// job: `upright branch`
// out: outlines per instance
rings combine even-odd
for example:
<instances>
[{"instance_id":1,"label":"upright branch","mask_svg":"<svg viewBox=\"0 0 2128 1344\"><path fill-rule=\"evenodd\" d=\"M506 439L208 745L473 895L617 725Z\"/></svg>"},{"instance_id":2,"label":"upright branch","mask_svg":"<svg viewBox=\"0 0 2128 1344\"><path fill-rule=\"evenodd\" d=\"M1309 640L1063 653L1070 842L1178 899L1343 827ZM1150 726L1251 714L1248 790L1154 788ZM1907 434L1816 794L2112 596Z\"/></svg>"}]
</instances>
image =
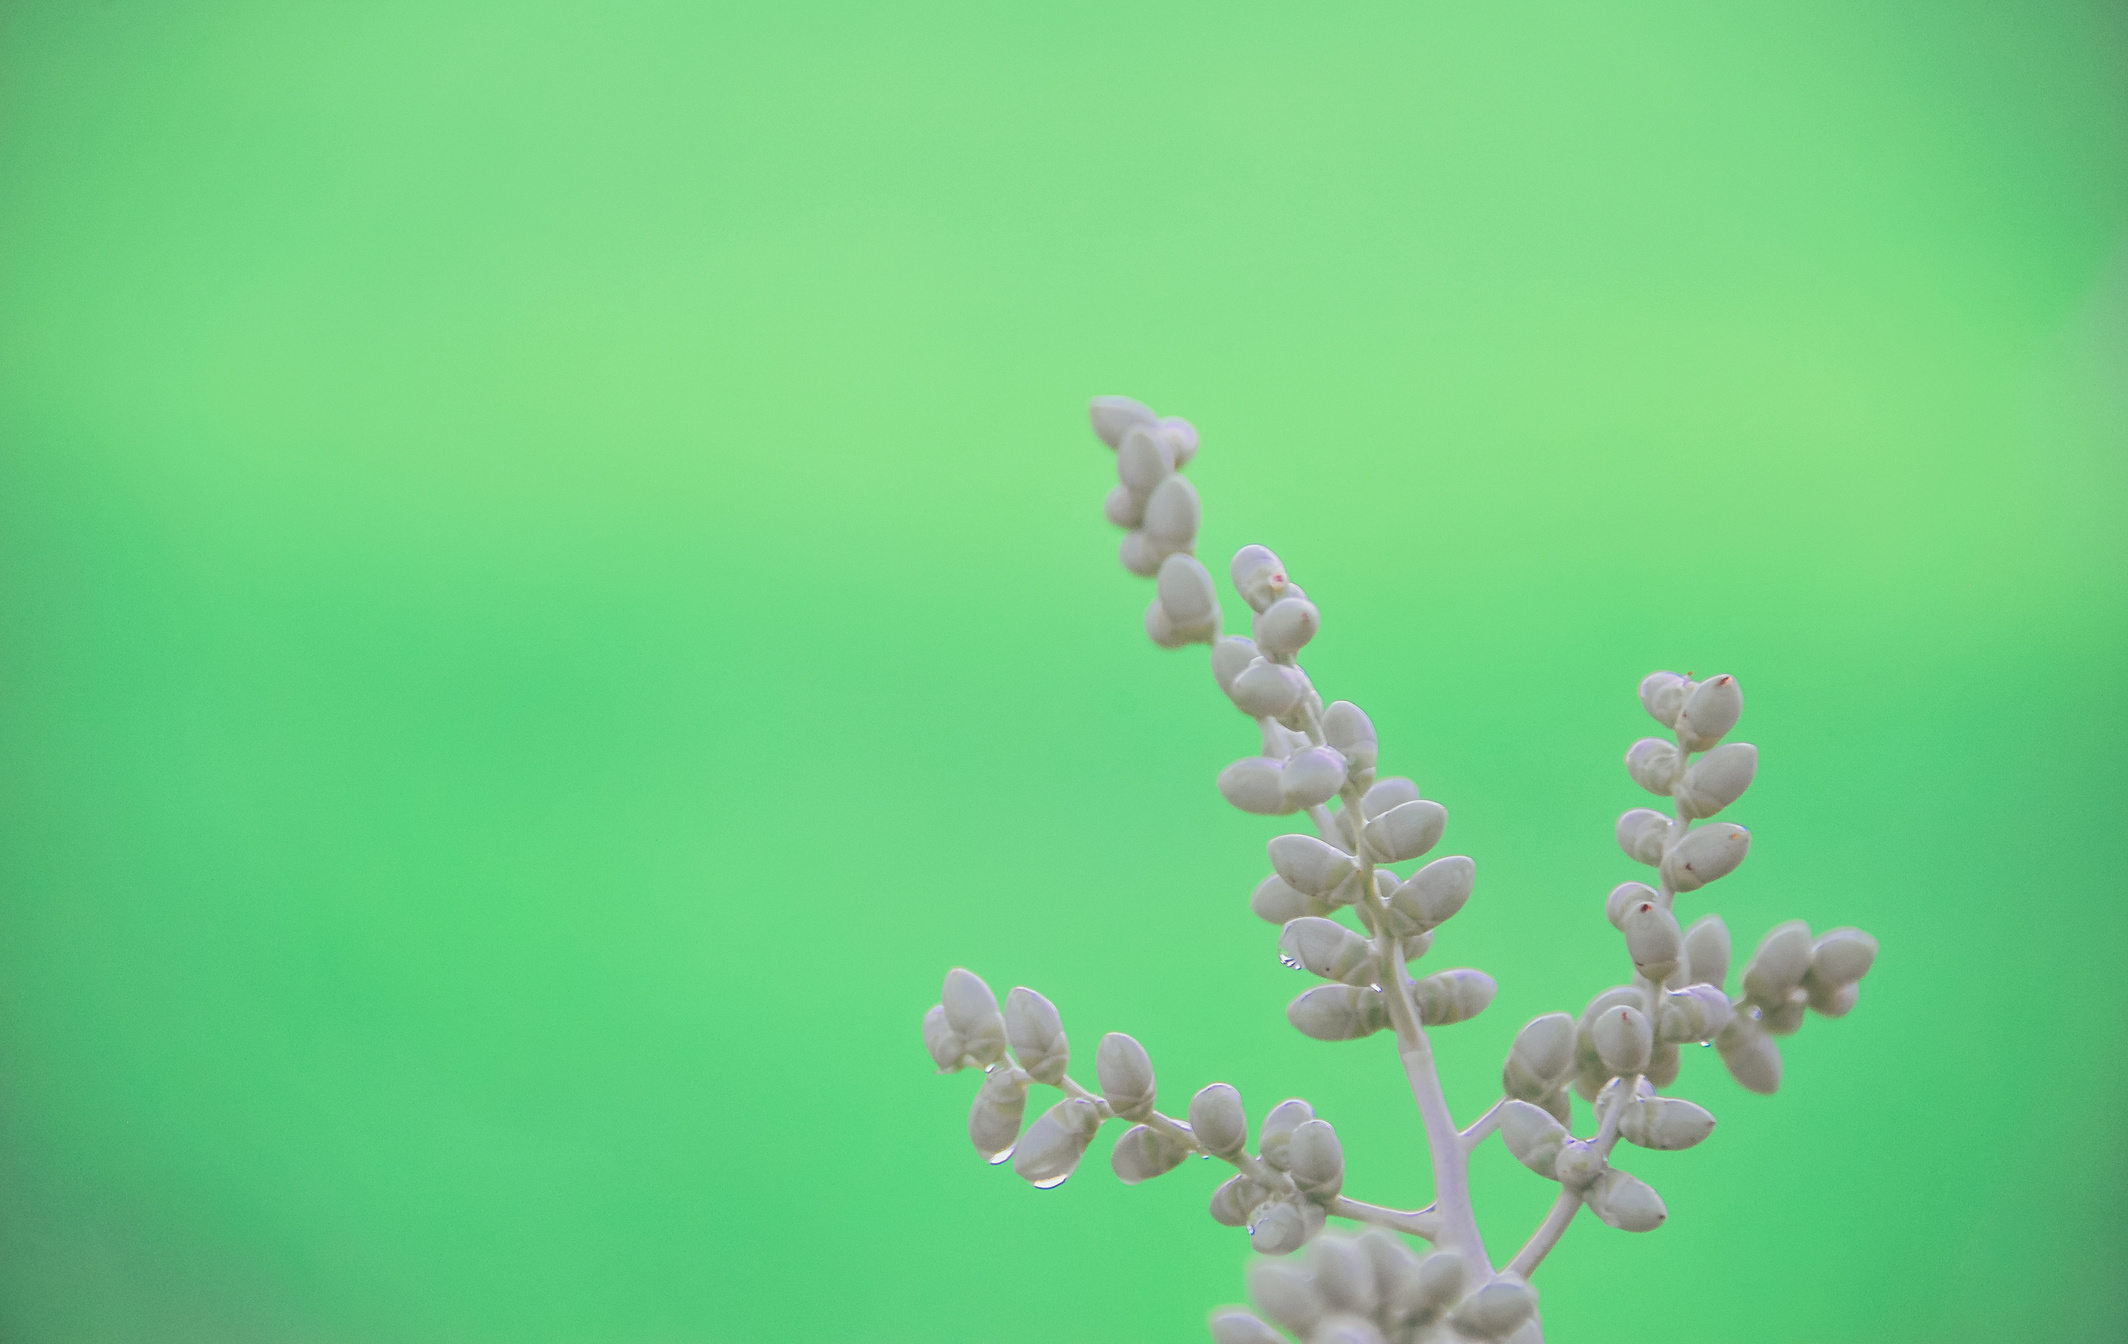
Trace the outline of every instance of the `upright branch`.
<instances>
[{"instance_id":1,"label":"upright branch","mask_svg":"<svg viewBox=\"0 0 2128 1344\"><path fill-rule=\"evenodd\" d=\"M1735 870L1750 849L1745 827L1707 821L1739 798L1756 774L1757 748L1724 741L1744 704L1736 678L1654 673L1640 685L1642 704L1674 736L1636 741L1625 757L1632 779L1671 803L1668 812L1637 807L1619 819L1616 838L1629 857L1655 868L1658 883L1624 882L1605 905L1633 967L1630 982L1599 993L1579 1017L1548 1012L1520 1029L1502 1067L1502 1097L1463 1130L1456 1127L1437 1069L1428 1030L1472 1019L1491 1003L1497 985L1484 971L1458 967L1415 978L1411 970L1474 891L1475 863L1464 855L1422 860L1443 838L1448 812L1407 777L1379 774L1376 728L1354 703L1324 700L1298 659L1322 628L1321 613L1272 550L1251 544L1234 555L1229 578L1252 616L1248 635L1225 635L1214 580L1194 554L1202 504L1182 472L1199 450L1196 428L1124 397L1093 402L1094 432L1115 452L1118 479L1104 511L1126 533L1120 555L1127 569L1156 582L1144 629L1164 649L1208 644L1215 685L1256 727L1261 749L1218 773L1219 794L1252 815L1305 817L1311 831L1276 835L1266 846L1271 869L1249 899L1253 913L1279 927L1280 960L1324 980L1287 1004L1288 1022L1315 1040L1346 1041L1389 1031L1418 1110L1436 1197L1426 1209L1398 1210L1345 1195L1343 1147L1333 1126L1299 1098L1269 1108L1249 1152L1250 1123L1239 1091L1217 1081L1195 1092L1181 1118L1160 1113L1149 1053L1122 1032L1101 1038L1091 1090L1069 1076L1070 1049L1056 1006L1024 986L999 1001L977 975L955 968L924 1020L924 1041L939 1071L984 1070L968 1125L977 1153L1044 1190L1064 1183L1108 1120L1127 1122L1110 1156L1117 1177L1133 1185L1174 1170L1191 1152L1219 1159L1234 1171L1210 1196L1214 1220L1247 1230L1260 1259L1248 1275L1258 1312L1222 1307L1209 1321L1216 1344L1276 1344L1281 1328L1311 1344L1446 1344L1461 1340L1542 1341L1532 1275L1584 1206L1611 1228L1647 1232L1668 1217L1654 1188L1611 1163L1619 1142L1661 1151L1692 1147L1712 1133L1714 1117L1696 1104L1660 1094L1678 1078L1683 1043L1711 1043L1743 1086L1770 1094L1782 1079L1777 1037L1794 1033L1808 1009L1835 1018L1851 1010L1877 944L1858 929L1836 929L1816 939L1800 921L1776 926L1747 966L1734 999L1724 990L1731 950L1726 926L1712 913L1681 929L1674 902ZM1518 1161L1561 1187L1550 1213L1506 1267L1493 1266L1471 1199L1469 1157L1496 1130ZM1062 1093L1023 1133L1027 1097L1036 1084ZM1576 1138L1571 1092L1593 1106L1593 1133ZM1329 1217L1363 1225L1357 1237L1325 1229ZM1394 1234L1434 1243L1422 1257Z\"/></svg>"}]
</instances>

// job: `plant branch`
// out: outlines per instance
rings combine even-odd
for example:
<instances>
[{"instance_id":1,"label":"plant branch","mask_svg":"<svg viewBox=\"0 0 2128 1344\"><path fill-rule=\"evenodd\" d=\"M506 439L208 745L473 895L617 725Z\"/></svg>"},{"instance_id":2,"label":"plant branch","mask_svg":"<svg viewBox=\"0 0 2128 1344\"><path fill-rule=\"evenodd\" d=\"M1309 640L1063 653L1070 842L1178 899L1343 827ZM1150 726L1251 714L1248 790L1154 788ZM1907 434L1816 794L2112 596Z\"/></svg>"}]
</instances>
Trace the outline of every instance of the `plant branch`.
<instances>
[{"instance_id":1,"label":"plant branch","mask_svg":"<svg viewBox=\"0 0 2128 1344\"><path fill-rule=\"evenodd\" d=\"M1563 1188L1544 1221L1503 1272L1527 1279L1557 1243L1584 1203L1578 1192Z\"/></svg>"},{"instance_id":2,"label":"plant branch","mask_svg":"<svg viewBox=\"0 0 2128 1344\"><path fill-rule=\"evenodd\" d=\"M1461 1133L1460 1137L1466 1152L1473 1151L1493 1132L1499 1127L1507 1099L1503 1097Z\"/></svg>"},{"instance_id":3,"label":"plant branch","mask_svg":"<svg viewBox=\"0 0 2128 1344\"><path fill-rule=\"evenodd\" d=\"M1438 1237L1441 1221L1437 1210L1433 1205L1417 1211L1395 1210L1339 1196L1324 1208L1327 1213L1417 1236L1432 1243Z\"/></svg>"}]
</instances>

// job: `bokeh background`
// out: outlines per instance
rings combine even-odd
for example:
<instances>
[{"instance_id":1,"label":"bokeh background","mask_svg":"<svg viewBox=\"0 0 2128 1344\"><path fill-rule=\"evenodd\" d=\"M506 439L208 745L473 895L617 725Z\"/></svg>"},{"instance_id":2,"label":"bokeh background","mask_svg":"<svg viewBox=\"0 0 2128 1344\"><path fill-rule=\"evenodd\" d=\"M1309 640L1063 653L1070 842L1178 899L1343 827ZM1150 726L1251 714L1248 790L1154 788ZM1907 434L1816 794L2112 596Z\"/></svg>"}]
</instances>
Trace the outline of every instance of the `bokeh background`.
<instances>
[{"instance_id":1,"label":"bokeh background","mask_svg":"<svg viewBox=\"0 0 2128 1344\"><path fill-rule=\"evenodd\" d=\"M1446 851L1478 858L1480 891L1434 955L1499 977L1497 1004L1439 1039L1459 1115L1488 1103L1512 1031L1621 977L1602 896L1635 871L1611 841L1645 671L1735 672L1765 767L1745 802L1752 862L1708 894L1743 946L1785 917L1868 926L1886 947L1856 1014L1793 1039L1781 1096L1750 1097L1700 1054L1679 1084L1723 1119L1699 1151L1633 1155L1673 1218L1643 1238L1580 1222L1538 1278L1554 1340L2095 1341L2128 1338L2123 694L2128 688L2128 16L2118 3L1084 5L12 3L0 10L0 1336L13 1342L1198 1340L1206 1308L1239 1296L1246 1239L1207 1220L1208 1169L1123 1189L1104 1160L1047 1194L975 1160L962 1133L971 1079L932 1076L916 1027L951 964L1049 993L1081 1046L1123 1028L1150 1046L1174 1110L1204 1081L1312 1099L1347 1137L1355 1194L1415 1206L1429 1194L1416 1120L1385 1040L1325 1047L1282 1021L1298 982L1245 906L1275 825L1224 808L1211 781L1253 739L1191 652L1153 649L1099 509L1112 464L1083 424L1088 394L1125 391L1201 425L1206 559L1272 543L1327 613L1311 669L1375 716L1386 759L1452 810ZM1549 1189L1489 1145L1476 1175L1494 1253L1505 1258L1540 1218Z\"/></svg>"}]
</instances>

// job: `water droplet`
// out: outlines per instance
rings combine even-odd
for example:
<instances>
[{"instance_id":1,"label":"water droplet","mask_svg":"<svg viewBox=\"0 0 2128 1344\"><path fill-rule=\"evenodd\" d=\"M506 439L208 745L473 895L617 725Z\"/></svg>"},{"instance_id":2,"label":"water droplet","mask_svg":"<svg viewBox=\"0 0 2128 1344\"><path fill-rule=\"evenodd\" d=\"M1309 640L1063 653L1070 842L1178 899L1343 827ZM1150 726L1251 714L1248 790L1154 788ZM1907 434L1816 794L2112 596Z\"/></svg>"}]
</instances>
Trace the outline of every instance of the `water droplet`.
<instances>
[{"instance_id":1,"label":"water droplet","mask_svg":"<svg viewBox=\"0 0 2128 1344\"><path fill-rule=\"evenodd\" d=\"M1302 965L1297 959L1287 955L1282 954L1279 958L1280 963L1284 966L1290 969L1299 969Z\"/></svg>"},{"instance_id":2,"label":"water droplet","mask_svg":"<svg viewBox=\"0 0 2128 1344\"><path fill-rule=\"evenodd\" d=\"M1000 1165L1009 1161L1012 1157L1016 1148L1016 1144L989 1156L987 1160L991 1166Z\"/></svg>"},{"instance_id":3,"label":"water droplet","mask_svg":"<svg viewBox=\"0 0 2128 1344\"><path fill-rule=\"evenodd\" d=\"M1034 1188L1044 1190L1057 1188L1067 1181L1071 1173L1067 1172L1046 1180L1033 1182Z\"/></svg>"}]
</instances>

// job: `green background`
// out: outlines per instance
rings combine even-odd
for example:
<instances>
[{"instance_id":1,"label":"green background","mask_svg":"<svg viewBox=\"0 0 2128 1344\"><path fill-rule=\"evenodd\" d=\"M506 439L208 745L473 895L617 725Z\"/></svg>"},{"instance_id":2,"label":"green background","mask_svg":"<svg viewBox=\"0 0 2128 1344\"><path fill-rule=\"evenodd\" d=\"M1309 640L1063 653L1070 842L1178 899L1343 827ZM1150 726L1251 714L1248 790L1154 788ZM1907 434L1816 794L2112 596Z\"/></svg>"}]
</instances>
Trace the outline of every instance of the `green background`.
<instances>
[{"instance_id":1,"label":"green background","mask_svg":"<svg viewBox=\"0 0 2128 1344\"><path fill-rule=\"evenodd\" d=\"M1321 1046L1282 1021L1298 982L1245 906L1275 825L1223 807L1211 780L1254 740L1190 652L1154 650L1098 507L1113 467L1083 423L1089 393L1129 392L1202 426L1203 555L1273 544L1326 612L1311 671L1376 718L1386 761L1447 805L1480 887L1434 955L1499 977L1495 1006L1438 1037L1453 1105L1475 1116L1516 1025L1615 983L1626 965L1601 900L1635 870L1611 841L1646 670L1733 671L1765 766L1736 816L1755 828L1752 862L1708 894L1745 951L1781 918L1865 925L1886 949L1854 1015L1794 1037L1781 1096L1747 1096L1697 1052L1679 1085L1723 1120L1694 1153L1633 1155L1673 1216L1643 1238L1580 1222L1537 1279L1554 1340L2116 1340L2128 1335L2123 695L2128 689L2128 14L2104 3L892 6L12 3L0 25L0 1338L14 1341L1039 1341L1201 1339L1205 1309L1239 1295L1246 1238L1206 1219L1207 1169L1124 1189L1102 1168L1044 1194L974 1159L962 1131L972 1080L932 1076L916 1027L950 964L1049 993L1081 1047L1122 1028L1151 1047L1170 1110L1215 1078L1263 1108L1297 1093L1339 1124L1357 1196L1415 1206L1428 1196L1417 1122L1385 1040ZM1489 1145L1475 1175L1493 1254L1513 1253L1549 1190Z\"/></svg>"}]
</instances>

